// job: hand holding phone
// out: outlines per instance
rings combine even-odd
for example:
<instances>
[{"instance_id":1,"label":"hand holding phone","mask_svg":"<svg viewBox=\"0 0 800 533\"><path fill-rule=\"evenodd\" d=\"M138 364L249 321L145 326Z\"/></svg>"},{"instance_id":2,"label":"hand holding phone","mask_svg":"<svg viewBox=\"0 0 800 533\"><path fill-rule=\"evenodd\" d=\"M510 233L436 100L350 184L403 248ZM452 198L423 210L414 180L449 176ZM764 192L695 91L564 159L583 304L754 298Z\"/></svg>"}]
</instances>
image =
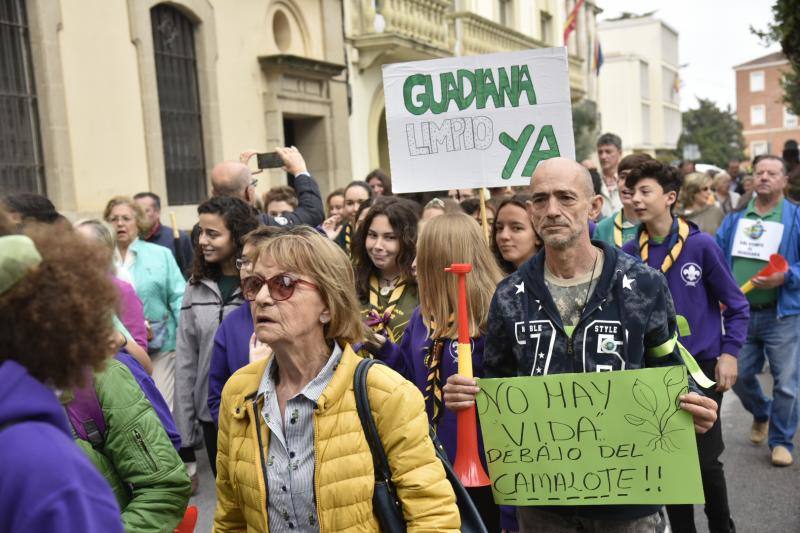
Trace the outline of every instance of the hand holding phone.
<instances>
[{"instance_id":1,"label":"hand holding phone","mask_svg":"<svg viewBox=\"0 0 800 533\"><path fill-rule=\"evenodd\" d=\"M307 173L307 168L304 159L296 147L292 146L290 147L276 147L274 151L283 159L283 167L285 171L294 176L296 176L301 173Z\"/></svg>"},{"instance_id":2,"label":"hand holding phone","mask_svg":"<svg viewBox=\"0 0 800 533\"><path fill-rule=\"evenodd\" d=\"M277 152L268 152L266 153L257 153L257 165L259 169L275 168L279 168L284 166L284 161Z\"/></svg>"}]
</instances>

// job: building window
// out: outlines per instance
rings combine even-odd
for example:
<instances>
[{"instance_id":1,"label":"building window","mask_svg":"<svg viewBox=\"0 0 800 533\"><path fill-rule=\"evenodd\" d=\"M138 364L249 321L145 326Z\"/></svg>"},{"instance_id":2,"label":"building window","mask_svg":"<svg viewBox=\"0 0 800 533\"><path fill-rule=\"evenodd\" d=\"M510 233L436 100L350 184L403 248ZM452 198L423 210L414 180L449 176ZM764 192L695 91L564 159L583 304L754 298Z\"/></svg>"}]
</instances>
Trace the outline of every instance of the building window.
<instances>
[{"instance_id":1,"label":"building window","mask_svg":"<svg viewBox=\"0 0 800 533\"><path fill-rule=\"evenodd\" d=\"M540 36L542 41L546 44L551 44L553 41L552 16L548 13L544 11L540 11Z\"/></svg>"},{"instance_id":2,"label":"building window","mask_svg":"<svg viewBox=\"0 0 800 533\"><path fill-rule=\"evenodd\" d=\"M640 67L639 71L640 75L640 84L641 98L644 100L650 100L650 83L648 63L643 61L639 62Z\"/></svg>"},{"instance_id":3,"label":"building window","mask_svg":"<svg viewBox=\"0 0 800 533\"><path fill-rule=\"evenodd\" d=\"M651 144L651 108L649 104L641 104L641 116L642 138L642 143L646 145Z\"/></svg>"},{"instance_id":4,"label":"building window","mask_svg":"<svg viewBox=\"0 0 800 533\"><path fill-rule=\"evenodd\" d=\"M513 0L497 0L497 6L498 20L499 24L508 27L513 27Z\"/></svg>"},{"instance_id":5,"label":"building window","mask_svg":"<svg viewBox=\"0 0 800 533\"><path fill-rule=\"evenodd\" d=\"M765 105L753 105L750 109L750 122L752 126L760 125L764 125L766 122L765 109Z\"/></svg>"},{"instance_id":6,"label":"building window","mask_svg":"<svg viewBox=\"0 0 800 533\"><path fill-rule=\"evenodd\" d=\"M167 5L159 4L151 9L151 14L165 169L168 201L174 205L181 205L198 203L206 198L207 194L201 111L198 85L193 23L177 9Z\"/></svg>"},{"instance_id":7,"label":"building window","mask_svg":"<svg viewBox=\"0 0 800 533\"><path fill-rule=\"evenodd\" d=\"M671 69L666 67L662 67L662 98L669 103L679 104L680 85L680 81L678 73Z\"/></svg>"},{"instance_id":8,"label":"building window","mask_svg":"<svg viewBox=\"0 0 800 533\"><path fill-rule=\"evenodd\" d=\"M26 192L46 194L37 100L30 46L30 38L24 0L0 0L0 189L3 193Z\"/></svg>"},{"instance_id":9,"label":"building window","mask_svg":"<svg viewBox=\"0 0 800 533\"><path fill-rule=\"evenodd\" d=\"M765 155L769 153L769 149L767 141L753 141L750 146L750 156L755 157L761 155Z\"/></svg>"},{"instance_id":10,"label":"building window","mask_svg":"<svg viewBox=\"0 0 800 533\"><path fill-rule=\"evenodd\" d=\"M764 90L765 84L764 71L754 71L750 73L750 92L756 92Z\"/></svg>"},{"instance_id":11,"label":"building window","mask_svg":"<svg viewBox=\"0 0 800 533\"><path fill-rule=\"evenodd\" d=\"M783 128L798 128L798 117L791 112L787 107L783 107Z\"/></svg>"}]
</instances>

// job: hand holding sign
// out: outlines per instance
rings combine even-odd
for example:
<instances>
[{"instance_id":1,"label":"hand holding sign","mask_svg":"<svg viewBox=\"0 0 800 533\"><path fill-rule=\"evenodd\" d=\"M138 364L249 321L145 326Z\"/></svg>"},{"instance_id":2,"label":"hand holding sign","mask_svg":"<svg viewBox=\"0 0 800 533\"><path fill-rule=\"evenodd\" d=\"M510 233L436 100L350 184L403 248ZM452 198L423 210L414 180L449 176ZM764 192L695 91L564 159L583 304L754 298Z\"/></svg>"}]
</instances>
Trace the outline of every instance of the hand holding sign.
<instances>
[{"instance_id":1,"label":"hand holding sign","mask_svg":"<svg viewBox=\"0 0 800 533\"><path fill-rule=\"evenodd\" d=\"M716 415L712 400L693 393L687 394L687 375L684 366L669 367L619 372L554 375L550 376L481 380L477 403L495 501L500 504L521 505L665 504L704 502L692 416L696 415L694 426L702 432L712 425Z\"/></svg>"}]
</instances>

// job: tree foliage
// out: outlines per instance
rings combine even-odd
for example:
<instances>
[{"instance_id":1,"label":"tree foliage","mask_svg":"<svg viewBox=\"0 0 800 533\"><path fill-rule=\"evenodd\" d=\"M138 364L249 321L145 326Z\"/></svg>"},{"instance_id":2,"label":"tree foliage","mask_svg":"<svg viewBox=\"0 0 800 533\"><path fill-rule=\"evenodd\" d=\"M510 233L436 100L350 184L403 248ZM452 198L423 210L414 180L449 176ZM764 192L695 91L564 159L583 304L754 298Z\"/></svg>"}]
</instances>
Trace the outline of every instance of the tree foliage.
<instances>
[{"instance_id":1,"label":"tree foliage","mask_svg":"<svg viewBox=\"0 0 800 533\"><path fill-rule=\"evenodd\" d=\"M789 62L790 68L784 75L782 82L784 93L784 101L795 115L800 115L800 0L777 0L772 8L774 20L765 30L759 30L751 27L751 31L762 39L766 44L779 43L785 56Z\"/></svg>"},{"instance_id":2,"label":"tree foliage","mask_svg":"<svg viewBox=\"0 0 800 533\"><path fill-rule=\"evenodd\" d=\"M580 103L573 106L572 109L573 129L575 141L576 160L579 162L590 157L595 149L595 143L598 136L598 116L596 106L593 102L585 100Z\"/></svg>"},{"instance_id":3,"label":"tree foliage","mask_svg":"<svg viewBox=\"0 0 800 533\"><path fill-rule=\"evenodd\" d=\"M697 144L701 155L701 162L710 163L725 168L729 160L743 158L743 151L744 141L742 133L742 124L738 121L734 112L729 106L722 111L712 100L698 98L698 107L682 113L683 131L678 142L678 152L680 153L686 144Z\"/></svg>"}]
</instances>

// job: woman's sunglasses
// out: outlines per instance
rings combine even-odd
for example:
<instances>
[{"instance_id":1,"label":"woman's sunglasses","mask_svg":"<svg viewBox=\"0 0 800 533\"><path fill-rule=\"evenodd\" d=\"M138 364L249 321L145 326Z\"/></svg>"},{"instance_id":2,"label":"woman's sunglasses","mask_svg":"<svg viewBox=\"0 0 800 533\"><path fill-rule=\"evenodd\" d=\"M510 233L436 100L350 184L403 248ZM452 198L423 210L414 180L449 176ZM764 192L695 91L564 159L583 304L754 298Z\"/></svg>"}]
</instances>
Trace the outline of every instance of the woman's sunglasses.
<instances>
[{"instance_id":1,"label":"woman's sunglasses","mask_svg":"<svg viewBox=\"0 0 800 533\"><path fill-rule=\"evenodd\" d=\"M289 274L284 273L266 279L258 275L253 275L242 280L242 292L245 299L249 301L254 301L265 284L267 285L270 296L274 301L284 301L291 298L297 285L302 284L317 289L317 286L304 280L292 278Z\"/></svg>"}]
</instances>

